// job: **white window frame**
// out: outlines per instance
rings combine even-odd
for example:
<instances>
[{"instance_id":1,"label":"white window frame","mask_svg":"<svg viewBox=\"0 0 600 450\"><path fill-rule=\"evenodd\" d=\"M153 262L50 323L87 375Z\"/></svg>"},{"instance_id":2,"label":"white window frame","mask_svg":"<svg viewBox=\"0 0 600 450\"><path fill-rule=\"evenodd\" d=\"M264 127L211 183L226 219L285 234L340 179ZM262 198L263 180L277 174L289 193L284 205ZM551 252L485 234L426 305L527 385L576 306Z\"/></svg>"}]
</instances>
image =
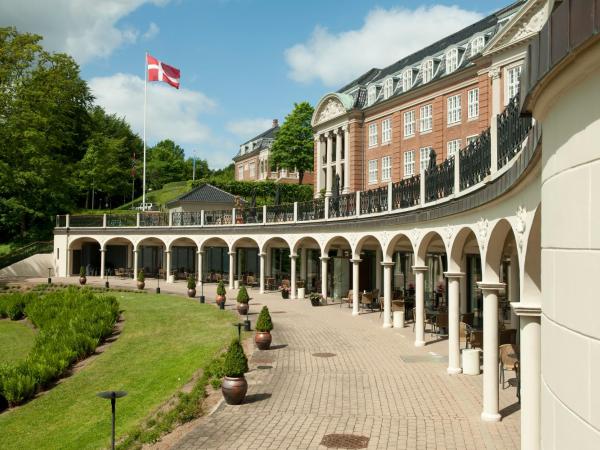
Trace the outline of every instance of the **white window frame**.
<instances>
[{"instance_id":1,"label":"white window frame","mask_svg":"<svg viewBox=\"0 0 600 450\"><path fill-rule=\"evenodd\" d=\"M445 56L446 62L446 73L448 74L453 72L457 70L458 66L458 50L457 48L453 48L446 52Z\"/></svg>"},{"instance_id":2,"label":"white window frame","mask_svg":"<svg viewBox=\"0 0 600 450\"><path fill-rule=\"evenodd\" d=\"M433 77L433 61L432 59L428 59L422 63L421 68L422 76L422 80L424 84L430 82Z\"/></svg>"},{"instance_id":3,"label":"white window frame","mask_svg":"<svg viewBox=\"0 0 600 450\"><path fill-rule=\"evenodd\" d=\"M402 88L403 92L405 92L409 90L412 86L413 82L413 72L412 68L405 70L402 75Z\"/></svg>"},{"instance_id":4,"label":"white window frame","mask_svg":"<svg viewBox=\"0 0 600 450\"><path fill-rule=\"evenodd\" d=\"M392 160L391 156L385 156L381 158L381 180L384 181L390 181L391 179L392 164Z\"/></svg>"},{"instance_id":5,"label":"white window frame","mask_svg":"<svg viewBox=\"0 0 600 450\"><path fill-rule=\"evenodd\" d=\"M255 162L250 162L249 165L249 176L251 177L255 177L256 175L256 166Z\"/></svg>"},{"instance_id":6,"label":"white window frame","mask_svg":"<svg viewBox=\"0 0 600 450\"><path fill-rule=\"evenodd\" d=\"M461 94L457 94L447 98L447 122L448 126L455 124L461 123Z\"/></svg>"},{"instance_id":7,"label":"white window frame","mask_svg":"<svg viewBox=\"0 0 600 450\"><path fill-rule=\"evenodd\" d=\"M376 184L378 180L377 179L377 168L378 170L377 164L378 160L376 159L372 159L374 160L369 160L368 164L369 176L369 184Z\"/></svg>"},{"instance_id":8,"label":"white window frame","mask_svg":"<svg viewBox=\"0 0 600 450\"><path fill-rule=\"evenodd\" d=\"M393 77L389 77L385 80L383 90L384 95L384 99L387 99L392 96L393 92Z\"/></svg>"},{"instance_id":9,"label":"white window frame","mask_svg":"<svg viewBox=\"0 0 600 450\"><path fill-rule=\"evenodd\" d=\"M471 142L472 141L476 141L478 137L478 135L471 135L466 137L466 146L468 146Z\"/></svg>"},{"instance_id":10,"label":"white window frame","mask_svg":"<svg viewBox=\"0 0 600 450\"><path fill-rule=\"evenodd\" d=\"M391 142L392 136L392 130L391 118L384 119L381 124L382 138L381 140L382 144Z\"/></svg>"},{"instance_id":11,"label":"white window frame","mask_svg":"<svg viewBox=\"0 0 600 450\"><path fill-rule=\"evenodd\" d=\"M369 106L375 103L377 95L377 89L375 85L371 85L373 86L369 86L367 93L367 105Z\"/></svg>"},{"instance_id":12,"label":"white window frame","mask_svg":"<svg viewBox=\"0 0 600 450\"><path fill-rule=\"evenodd\" d=\"M485 46L485 37L483 36L478 36L471 40L471 51L470 56L472 57L476 55L482 51Z\"/></svg>"},{"instance_id":13,"label":"white window frame","mask_svg":"<svg viewBox=\"0 0 600 450\"><path fill-rule=\"evenodd\" d=\"M404 136L405 138L414 136L415 134L415 112L416 111L412 110L404 113Z\"/></svg>"},{"instance_id":14,"label":"white window frame","mask_svg":"<svg viewBox=\"0 0 600 450\"><path fill-rule=\"evenodd\" d=\"M378 132L377 128L377 124L378 123L374 122L369 125L369 147L373 147L377 146L378 136L377 137Z\"/></svg>"},{"instance_id":15,"label":"white window frame","mask_svg":"<svg viewBox=\"0 0 600 450\"><path fill-rule=\"evenodd\" d=\"M411 177L415 175L415 150L404 151L404 178L406 178Z\"/></svg>"},{"instance_id":16,"label":"white window frame","mask_svg":"<svg viewBox=\"0 0 600 450\"><path fill-rule=\"evenodd\" d=\"M468 101L468 119L474 119L479 117L479 88L475 88L467 91Z\"/></svg>"},{"instance_id":17,"label":"white window frame","mask_svg":"<svg viewBox=\"0 0 600 450\"><path fill-rule=\"evenodd\" d=\"M520 80L520 76L522 69L522 64L521 64L506 68L506 82L505 91L506 93L505 104L508 104L509 100L518 92L519 88Z\"/></svg>"},{"instance_id":18,"label":"white window frame","mask_svg":"<svg viewBox=\"0 0 600 450\"><path fill-rule=\"evenodd\" d=\"M455 139L447 142L447 159L449 159L455 156L460 151L461 145L461 140L459 139Z\"/></svg>"},{"instance_id":19,"label":"white window frame","mask_svg":"<svg viewBox=\"0 0 600 450\"><path fill-rule=\"evenodd\" d=\"M432 130L432 104L421 106L419 120L420 124L420 133L428 132Z\"/></svg>"},{"instance_id":20,"label":"white window frame","mask_svg":"<svg viewBox=\"0 0 600 450\"><path fill-rule=\"evenodd\" d=\"M240 164L238 167L238 178L239 180L243 180L244 178L244 169L243 164Z\"/></svg>"},{"instance_id":21,"label":"white window frame","mask_svg":"<svg viewBox=\"0 0 600 450\"><path fill-rule=\"evenodd\" d=\"M430 152L432 148L431 146L426 146L428 147L421 147L419 150L420 164L419 166L420 174L424 174L425 170L428 168L429 164L429 158Z\"/></svg>"}]
</instances>

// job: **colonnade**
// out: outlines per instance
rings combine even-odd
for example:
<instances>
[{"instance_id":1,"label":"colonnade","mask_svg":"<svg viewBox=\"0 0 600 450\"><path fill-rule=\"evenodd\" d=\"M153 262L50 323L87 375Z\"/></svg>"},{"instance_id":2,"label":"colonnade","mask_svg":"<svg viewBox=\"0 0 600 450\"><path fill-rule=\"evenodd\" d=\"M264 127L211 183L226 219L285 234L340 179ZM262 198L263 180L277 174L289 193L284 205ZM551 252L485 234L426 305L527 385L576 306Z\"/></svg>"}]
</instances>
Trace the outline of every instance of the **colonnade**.
<instances>
[{"instance_id":1,"label":"colonnade","mask_svg":"<svg viewBox=\"0 0 600 450\"><path fill-rule=\"evenodd\" d=\"M333 184L333 180L336 174L339 175L341 193L350 193L350 168L349 141L350 143L348 124L319 134L315 136L315 141L317 145L317 166L315 170L317 177L317 184L318 188L315 195L318 195L321 190L325 189L325 196L331 196Z\"/></svg>"}]
</instances>

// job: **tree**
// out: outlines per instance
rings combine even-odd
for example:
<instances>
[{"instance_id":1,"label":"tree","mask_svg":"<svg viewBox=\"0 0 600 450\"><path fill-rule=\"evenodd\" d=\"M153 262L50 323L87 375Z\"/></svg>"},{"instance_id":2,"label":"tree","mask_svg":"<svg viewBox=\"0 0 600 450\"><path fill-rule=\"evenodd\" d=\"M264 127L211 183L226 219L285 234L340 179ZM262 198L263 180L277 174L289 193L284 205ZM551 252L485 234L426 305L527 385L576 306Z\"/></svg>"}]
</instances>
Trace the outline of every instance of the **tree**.
<instances>
[{"instance_id":1,"label":"tree","mask_svg":"<svg viewBox=\"0 0 600 450\"><path fill-rule=\"evenodd\" d=\"M196 159L195 175L195 179L200 179L207 178L211 172L209 168L207 160L203 159ZM193 158L188 158L184 164L184 172L182 175L182 180L193 180Z\"/></svg>"},{"instance_id":2,"label":"tree","mask_svg":"<svg viewBox=\"0 0 600 450\"><path fill-rule=\"evenodd\" d=\"M153 189L160 189L165 184L171 182L183 180L185 163L184 156L184 149L171 140L162 140L153 147L147 150L147 164L146 169L147 185Z\"/></svg>"},{"instance_id":3,"label":"tree","mask_svg":"<svg viewBox=\"0 0 600 450\"><path fill-rule=\"evenodd\" d=\"M311 120L314 110L312 106L307 102L303 102L298 104L294 104L294 109L286 118L279 130L271 150L271 163L272 167L278 167L287 169L291 171L297 170L299 174L299 184L302 184L304 172L313 170L314 153L313 132L311 124Z\"/></svg>"}]
</instances>

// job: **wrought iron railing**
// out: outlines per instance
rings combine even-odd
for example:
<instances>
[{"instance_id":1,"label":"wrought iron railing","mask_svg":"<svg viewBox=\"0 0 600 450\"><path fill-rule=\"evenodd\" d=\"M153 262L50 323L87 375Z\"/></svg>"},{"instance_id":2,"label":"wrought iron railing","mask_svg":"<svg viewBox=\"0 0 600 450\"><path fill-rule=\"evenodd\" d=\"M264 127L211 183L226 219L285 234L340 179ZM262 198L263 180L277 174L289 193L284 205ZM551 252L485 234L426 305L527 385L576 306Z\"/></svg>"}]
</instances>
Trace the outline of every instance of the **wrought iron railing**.
<instances>
[{"instance_id":1,"label":"wrought iron railing","mask_svg":"<svg viewBox=\"0 0 600 450\"><path fill-rule=\"evenodd\" d=\"M60 228L62 227L66 227L66 215L57 215L56 218L56 227Z\"/></svg>"},{"instance_id":2,"label":"wrought iron railing","mask_svg":"<svg viewBox=\"0 0 600 450\"><path fill-rule=\"evenodd\" d=\"M106 223L107 227L133 227L137 225L137 214L108 214L107 216Z\"/></svg>"},{"instance_id":3,"label":"wrought iron railing","mask_svg":"<svg viewBox=\"0 0 600 450\"><path fill-rule=\"evenodd\" d=\"M520 107L519 93L511 99L503 112L497 118L497 168L499 169L509 162L518 152L522 143L532 126L532 119L531 115L521 116Z\"/></svg>"},{"instance_id":4,"label":"wrought iron railing","mask_svg":"<svg viewBox=\"0 0 600 450\"><path fill-rule=\"evenodd\" d=\"M271 223L294 222L294 203L290 204L283 204L279 205L267 206L266 219L266 223Z\"/></svg>"},{"instance_id":5,"label":"wrought iron railing","mask_svg":"<svg viewBox=\"0 0 600 450\"><path fill-rule=\"evenodd\" d=\"M71 215L70 220L69 227L103 227L103 215Z\"/></svg>"},{"instance_id":6,"label":"wrought iron railing","mask_svg":"<svg viewBox=\"0 0 600 450\"><path fill-rule=\"evenodd\" d=\"M171 219L172 226L200 226L202 222L201 216L201 212L173 212Z\"/></svg>"},{"instance_id":7,"label":"wrought iron railing","mask_svg":"<svg viewBox=\"0 0 600 450\"><path fill-rule=\"evenodd\" d=\"M328 213L330 218L341 217L348 217L356 215L356 193L350 193L335 197L329 197L328 201L329 203Z\"/></svg>"},{"instance_id":8,"label":"wrought iron railing","mask_svg":"<svg viewBox=\"0 0 600 450\"><path fill-rule=\"evenodd\" d=\"M418 205L420 202L420 175L416 175L392 184L392 209L398 209L412 207Z\"/></svg>"},{"instance_id":9,"label":"wrought iron railing","mask_svg":"<svg viewBox=\"0 0 600 450\"><path fill-rule=\"evenodd\" d=\"M205 211L205 225L232 225L232 210L213 210L211 211Z\"/></svg>"},{"instance_id":10,"label":"wrought iron railing","mask_svg":"<svg viewBox=\"0 0 600 450\"><path fill-rule=\"evenodd\" d=\"M314 199L314 200L303 202L298 203L298 214L297 220L302 221L321 220L325 218L324 211L324 199Z\"/></svg>"},{"instance_id":11,"label":"wrought iron railing","mask_svg":"<svg viewBox=\"0 0 600 450\"><path fill-rule=\"evenodd\" d=\"M259 224L263 223L263 207L248 207L246 208L236 209L236 224Z\"/></svg>"},{"instance_id":12,"label":"wrought iron railing","mask_svg":"<svg viewBox=\"0 0 600 450\"><path fill-rule=\"evenodd\" d=\"M139 214L140 220L140 226L145 227L168 226L169 222L168 213L156 212L142 212Z\"/></svg>"},{"instance_id":13,"label":"wrought iron railing","mask_svg":"<svg viewBox=\"0 0 600 450\"><path fill-rule=\"evenodd\" d=\"M1 269L35 254L46 253L52 253L54 241L37 241L12 251L10 253L0 256L0 269Z\"/></svg>"},{"instance_id":14,"label":"wrought iron railing","mask_svg":"<svg viewBox=\"0 0 600 450\"><path fill-rule=\"evenodd\" d=\"M488 129L479 135L477 139L473 141L465 148L459 152L460 163L459 164L460 189L462 190L481 182L484 178L490 174L491 164L491 149L490 130Z\"/></svg>"},{"instance_id":15,"label":"wrought iron railing","mask_svg":"<svg viewBox=\"0 0 600 450\"><path fill-rule=\"evenodd\" d=\"M360 193L360 208L361 214L367 214L383 212L388 210L388 189L386 185L382 187L362 192Z\"/></svg>"},{"instance_id":16,"label":"wrought iron railing","mask_svg":"<svg viewBox=\"0 0 600 450\"><path fill-rule=\"evenodd\" d=\"M426 203L444 198L450 195L454 192L454 168L455 162L454 158L450 158L429 170L426 171L425 176L425 195Z\"/></svg>"}]
</instances>

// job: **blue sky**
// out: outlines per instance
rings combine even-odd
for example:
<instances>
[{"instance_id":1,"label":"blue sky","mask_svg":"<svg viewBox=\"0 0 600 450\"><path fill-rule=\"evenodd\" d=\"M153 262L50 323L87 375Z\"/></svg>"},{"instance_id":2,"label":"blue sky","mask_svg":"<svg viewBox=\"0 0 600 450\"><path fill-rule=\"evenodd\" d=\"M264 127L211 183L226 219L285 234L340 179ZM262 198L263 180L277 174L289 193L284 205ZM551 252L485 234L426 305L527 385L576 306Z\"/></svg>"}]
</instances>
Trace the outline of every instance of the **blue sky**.
<instances>
[{"instance_id":1,"label":"blue sky","mask_svg":"<svg viewBox=\"0 0 600 450\"><path fill-rule=\"evenodd\" d=\"M144 58L145 51L182 70L181 91L154 83L148 89L148 145L168 136L181 144L189 156L195 151L214 168L228 164L240 143L269 126L272 117L282 121L295 102L307 100L314 105L322 95L343 85L373 66L384 66L506 5L504 1L452 1L420 2L416 1L314 0L293 1L281 0L104 0L95 2L78 0L56 0L47 5L31 0L4 0L0 6L0 25L15 25L22 30L43 34L47 48L71 53L81 65L82 76L88 81L98 100L108 111L125 116L140 135L142 126Z\"/></svg>"}]
</instances>

